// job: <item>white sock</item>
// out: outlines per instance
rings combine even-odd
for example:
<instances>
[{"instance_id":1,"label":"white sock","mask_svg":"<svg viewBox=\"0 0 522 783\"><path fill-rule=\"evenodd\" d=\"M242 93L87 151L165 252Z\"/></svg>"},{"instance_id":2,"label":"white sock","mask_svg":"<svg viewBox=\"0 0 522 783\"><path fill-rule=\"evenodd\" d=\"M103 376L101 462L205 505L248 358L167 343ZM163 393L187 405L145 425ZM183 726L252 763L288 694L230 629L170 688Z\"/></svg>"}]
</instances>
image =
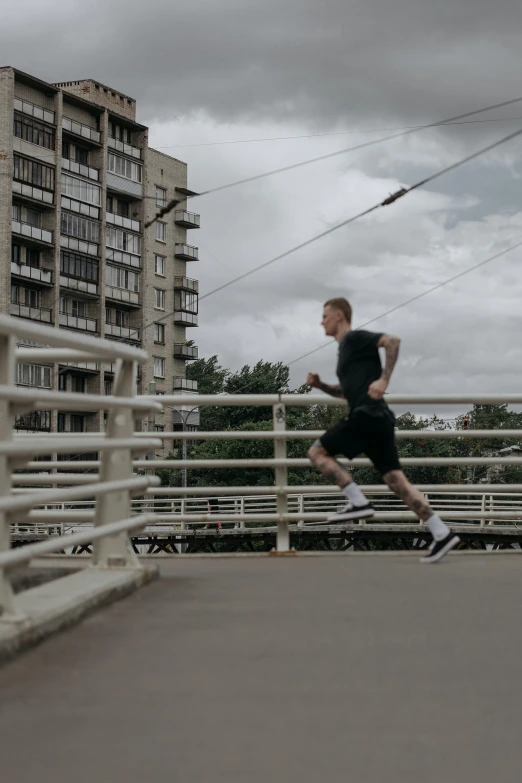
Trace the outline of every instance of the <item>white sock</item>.
<instances>
[{"instance_id":1,"label":"white sock","mask_svg":"<svg viewBox=\"0 0 522 783\"><path fill-rule=\"evenodd\" d=\"M450 533L450 529L441 519L437 514L433 514L426 522L427 525L435 541L440 541L447 537Z\"/></svg>"},{"instance_id":2,"label":"white sock","mask_svg":"<svg viewBox=\"0 0 522 783\"><path fill-rule=\"evenodd\" d=\"M355 482L352 482L344 487L343 492L349 501L355 506L360 506L365 505L369 502L361 490Z\"/></svg>"}]
</instances>

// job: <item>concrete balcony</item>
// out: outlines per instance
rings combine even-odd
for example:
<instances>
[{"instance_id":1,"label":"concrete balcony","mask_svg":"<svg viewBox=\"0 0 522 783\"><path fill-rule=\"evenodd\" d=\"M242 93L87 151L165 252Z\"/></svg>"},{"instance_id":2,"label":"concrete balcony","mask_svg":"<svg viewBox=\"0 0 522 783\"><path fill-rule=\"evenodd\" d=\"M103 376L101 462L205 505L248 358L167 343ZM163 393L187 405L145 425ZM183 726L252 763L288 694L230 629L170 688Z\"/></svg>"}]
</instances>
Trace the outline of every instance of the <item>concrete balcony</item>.
<instances>
[{"instance_id":1,"label":"concrete balcony","mask_svg":"<svg viewBox=\"0 0 522 783\"><path fill-rule=\"evenodd\" d=\"M122 326L112 323L108 323L106 322L104 326L104 333L105 337L112 337L139 342L140 340L140 333L139 329L131 327Z\"/></svg>"},{"instance_id":2,"label":"concrete balcony","mask_svg":"<svg viewBox=\"0 0 522 783\"><path fill-rule=\"evenodd\" d=\"M105 297L114 301L121 302L138 307L140 304L140 297L139 292L119 288L106 284L105 285Z\"/></svg>"},{"instance_id":3,"label":"concrete balcony","mask_svg":"<svg viewBox=\"0 0 522 783\"><path fill-rule=\"evenodd\" d=\"M194 360L198 359L198 353L199 351L198 346L188 346L185 344L174 344L173 353L173 357L186 360Z\"/></svg>"},{"instance_id":4,"label":"concrete balcony","mask_svg":"<svg viewBox=\"0 0 522 783\"><path fill-rule=\"evenodd\" d=\"M199 289L199 280L190 279L185 277L174 277L174 288L192 292L198 293Z\"/></svg>"},{"instance_id":5,"label":"concrete balcony","mask_svg":"<svg viewBox=\"0 0 522 783\"><path fill-rule=\"evenodd\" d=\"M59 320L60 326L76 329L92 333L96 333L98 330L98 324L97 319L77 316L65 313L59 313Z\"/></svg>"},{"instance_id":6,"label":"concrete balcony","mask_svg":"<svg viewBox=\"0 0 522 783\"><path fill-rule=\"evenodd\" d=\"M11 274L18 277L45 285L52 286L53 276L52 270L38 268L23 264L19 264L11 261Z\"/></svg>"},{"instance_id":7,"label":"concrete balcony","mask_svg":"<svg viewBox=\"0 0 522 783\"><path fill-rule=\"evenodd\" d=\"M199 260L199 252L197 247L186 244L178 243L175 246L175 257L181 259L189 261L195 261Z\"/></svg>"},{"instance_id":8,"label":"concrete balcony","mask_svg":"<svg viewBox=\"0 0 522 783\"><path fill-rule=\"evenodd\" d=\"M78 213L97 220L100 220L100 208L96 207L66 196L61 196L61 207L66 210Z\"/></svg>"},{"instance_id":9,"label":"concrete balcony","mask_svg":"<svg viewBox=\"0 0 522 783\"><path fill-rule=\"evenodd\" d=\"M141 233L141 225L140 221L133 220L113 213L107 212L106 215L106 223L117 226L137 233Z\"/></svg>"},{"instance_id":10,"label":"concrete balcony","mask_svg":"<svg viewBox=\"0 0 522 783\"><path fill-rule=\"evenodd\" d=\"M185 310L179 309L174 311L174 323L175 325L191 327L198 326L198 315L199 314Z\"/></svg>"},{"instance_id":11,"label":"concrete balcony","mask_svg":"<svg viewBox=\"0 0 522 783\"><path fill-rule=\"evenodd\" d=\"M198 388L198 382L194 380L189 380L184 377L174 376L173 379L173 391L174 393L179 391L184 392L197 392Z\"/></svg>"},{"instance_id":12,"label":"concrete balcony","mask_svg":"<svg viewBox=\"0 0 522 783\"><path fill-rule=\"evenodd\" d=\"M12 185L12 190L14 194L32 201L37 201L50 207L54 206L54 193L50 191L47 191L19 181L17 180L13 180Z\"/></svg>"},{"instance_id":13,"label":"concrete balcony","mask_svg":"<svg viewBox=\"0 0 522 783\"><path fill-rule=\"evenodd\" d=\"M142 156L141 148L140 149L116 139L109 136L107 141L108 147L113 149L137 160L141 160Z\"/></svg>"},{"instance_id":14,"label":"concrete balcony","mask_svg":"<svg viewBox=\"0 0 522 783\"><path fill-rule=\"evenodd\" d=\"M13 103L14 109L27 115L43 121L54 126L56 123L55 112L49 110L25 100L15 97Z\"/></svg>"},{"instance_id":15,"label":"concrete balcony","mask_svg":"<svg viewBox=\"0 0 522 783\"><path fill-rule=\"evenodd\" d=\"M61 163L62 169L70 172L98 182L100 178L99 170L93 167L77 163L77 162L64 158L62 158Z\"/></svg>"},{"instance_id":16,"label":"concrete balcony","mask_svg":"<svg viewBox=\"0 0 522 783\"><path fill-rule=\"evenodd\" d=\"M62 122L62 129L67 133L69 133L76 137L80 137L84 140L91 142L97 145L101 145L101 133L93 128L76 121L63 117Z\"/></svg>"},{"instance_id":17,"label":"concrete balcony","mask_svg":"<svg viewBox=\"0 0 522 783\"><path fill-rule=\"evenodd\" d=\"M112 248L106 247L106 261L112 261L129 266L135 269L141 269L141 256Z\"/></svg>"},{"instance_id":18,"label":"concrete balcony","mask_svg":"<svg viewBox=\"0 0 522 783\"><path fill-rule=\"evenodd\" d=\"M22 304L10 302L10 315L50 324L52 323L52 310L45 308L33 307Z\"/></svg>"},{"instance_id":19,"label":"concrete balcony","mask_svg":"<svg viewBox=\"0 0 522 783\"><path fill-rule=\"evenodd\" d=\"M38 243L42 243L48 245L53 245L54 237L53 231L42 229L20 221L12 220L12 233L18 235L31 239Z\"/></svg>"},{"instance_id":20,"label":"concrete balcony","mask_svg":"<svg viewBox=\"0 0 522 783\"><path fill-rule=\"evenodd\" d=\"M60 247L76 251L98 257L100 254L99 245L88 241L65 235L60 235Z\"/></svg>"},{"instance_id":21,"label":"concrete balcony","mask_svg":"<svg viewBox=\"0 0 522 783\"><path fill-rule=\"evenodd\" d=\"M182 210L176 210L174 214L175 223L180 226L185 228L190 229L200 228L200 215L198 214Z\"/></svg>"},{"instance_id":22,"label":"concrete balcony","mask_svg":"<svg viewBox=\"0 0 522 783\"><path fill-rule=\"evenodd\" d=\"M61 273L60 278L60 287L63 288L85 294L95 297L99 296L99 289L98 284L91 281L70 277Z\"/></svg>"},{"instance_id":23,"label":"concrete balcony","mask_svg":"<svg viewBox=\"0 0 522 783\"><path fill-rule=\"evenodd\" d=\"M107 188L128 194L129 194L136 198L142 198L143 194L143 188L142 184L118 175L112 172L107 172Z\"/></svg>"}]
</instances>

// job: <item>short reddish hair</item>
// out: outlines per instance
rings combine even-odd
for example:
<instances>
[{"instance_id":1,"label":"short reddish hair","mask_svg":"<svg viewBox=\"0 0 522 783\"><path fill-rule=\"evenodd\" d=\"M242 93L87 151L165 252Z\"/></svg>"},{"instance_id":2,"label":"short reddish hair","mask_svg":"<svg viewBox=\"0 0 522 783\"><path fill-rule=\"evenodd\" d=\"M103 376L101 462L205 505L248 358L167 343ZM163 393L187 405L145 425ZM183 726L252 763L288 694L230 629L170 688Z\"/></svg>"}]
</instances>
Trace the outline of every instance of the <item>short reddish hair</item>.
<instances>
[{"instance_id":1,"label":"short reddish hair","mask_svg":"<svg viewBox=\"0 0 522 783\"><path fill-rule=\"evenodd\" d=\"M325 302L324 307L328 306L335 310L340 311L343 315L347 322L351 324L352 318L352 308L349 302L344 298L333 298Z\"/></svg>"}]
</instances>

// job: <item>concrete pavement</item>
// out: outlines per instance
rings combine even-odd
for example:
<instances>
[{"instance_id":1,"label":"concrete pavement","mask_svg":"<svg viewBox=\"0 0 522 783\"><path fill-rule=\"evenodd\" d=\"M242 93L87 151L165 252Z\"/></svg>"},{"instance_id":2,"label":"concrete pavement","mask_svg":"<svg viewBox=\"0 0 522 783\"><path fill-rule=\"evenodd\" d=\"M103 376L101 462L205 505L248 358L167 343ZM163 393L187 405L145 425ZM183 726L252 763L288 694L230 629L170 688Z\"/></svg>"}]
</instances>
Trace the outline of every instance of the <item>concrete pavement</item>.
<instances>
[{"instance_id":1,"label":"concrete pavement","mask_svg":"<svg viewBox=\"0 0 522 783\"><path fill-rule=\"evenodd\" d=\"M522 652L521 593L522 555L469 555L448 557L440 566L421 566L415 555L351 556L193 558L161 560L162 579L84 621L80 626L50 639L0 669L0 766L5 783L93 783L125 783L175 781L179 783L347 783L461 783L514 783L520 779L522 708L521 666Z\"/></svg>"}]
</instances>

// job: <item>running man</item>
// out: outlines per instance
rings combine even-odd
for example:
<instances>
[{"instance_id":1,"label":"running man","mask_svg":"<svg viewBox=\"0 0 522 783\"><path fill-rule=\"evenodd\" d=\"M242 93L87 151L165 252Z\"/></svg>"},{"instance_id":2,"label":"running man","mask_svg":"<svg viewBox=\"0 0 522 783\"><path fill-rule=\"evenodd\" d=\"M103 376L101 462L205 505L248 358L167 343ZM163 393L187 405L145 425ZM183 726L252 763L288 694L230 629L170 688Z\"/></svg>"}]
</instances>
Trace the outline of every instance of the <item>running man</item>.
<instances>
[{"instance_id":1,"label":"running man","mask_svg":"<svg viewBox=\"0 0 522 783\"><path fill-rule=\"evenodd\" d=\"M430 507L425 497L405 477L399 461L394 432L395 417L383 398L398 358L400 339L392 335L352 329L352 308L345 298L335 298L325 302L322 323L326 335L335 338L339 344L339 354L337 368L338 384L330 385L322 382L318 374L308 373L307 384L332 396L347 399L350 416L329 430L310 447L308 455L313 465L325 476L341 488L348 502L341 512L329 515L328 522L342 522L374 516L374 508L354 481L349 473L334 457L341 453L351 460L361 453L365 453L390 489L426 524L433 537L433 541L423 563L436 563L461 541ZM383 370L378 348L385 348L386 362Z\"/></svg>"}]
</instances>

